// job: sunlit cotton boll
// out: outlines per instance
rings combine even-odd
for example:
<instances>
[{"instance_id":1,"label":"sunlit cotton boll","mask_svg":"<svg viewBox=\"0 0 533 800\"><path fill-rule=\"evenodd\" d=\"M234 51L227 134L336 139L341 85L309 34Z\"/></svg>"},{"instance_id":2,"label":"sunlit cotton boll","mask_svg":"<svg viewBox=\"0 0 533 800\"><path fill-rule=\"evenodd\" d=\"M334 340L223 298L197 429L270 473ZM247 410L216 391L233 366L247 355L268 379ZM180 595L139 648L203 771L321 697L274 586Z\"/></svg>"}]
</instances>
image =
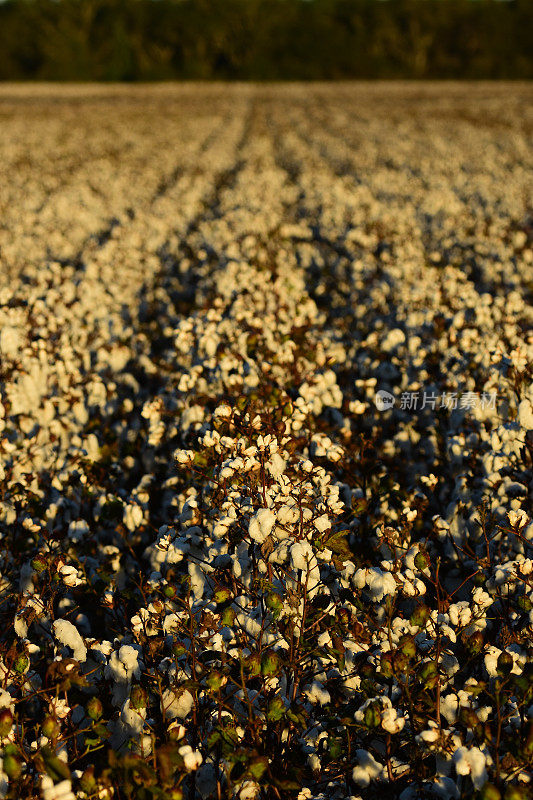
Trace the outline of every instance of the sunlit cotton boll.
<instances>
[{"instance_id":1,"label":"sunlit cotton boll","mask_svg":"<svg viewBox=\"0 0 533 800\"><path fill-rule=\"evenodd\" d=\"M178 751L180 756L183 758L185 768L188 772L197 770L202 763L203 759L199 751L195 751L190 745L183 745Z\"/></svg>"},{"instance_id":2,"label":"sunlit cotton boll","mask_svg":"<svg viewBox=\"0 0 533 800\"><path fill-rule=\"evenodd\" d=\"M251 518L249 525L249 536L255 541L262 544L270 534L276 522L276 515L269 509L264 508L258 511L255 516Z\"/></svg>"},{"instance_id":3,"label":"sunlit cotton boll","mask_svg":"<svg viewBox=\"0 0 533 800\"><path fill-rule=\"evenodd\" d=\"M373 600L380 602L386 596L396 594L397 586L392 574L388 572L383 572L380 568L376 568L362 569L357 570L353 578L354 585L358 588L363 588L367 585Z\"/></svg>"},{"instance_id":4,"label":"sunlit cotton boll","mask_svg":"<svg viewBox=\"0 0 533 800\"><path fill-rule=\"evenodd\" d=\"M325 705L331 701L330 694L320 681L314 681L311 685L305 688L304 692L307 698L312 704Z\"/></svg>"},{"instance_id":5,"label":"sunlit cotton boll","mask_svg":"<svg viewBox=\"0 0 533 800\"><path fill-rule=\"evenodd\" d=\"M520 402L518 409L518 419L521 426L523 428L526 430L533 430L533 406L531 402L528 398L526 398Z\"/></svg>"},{"instance_id":6,"label":"sunlit cotton boll","mask_svg":"<svg viewBox=\"0 0 533 800\"><path fill-rule=\"evenodd\" d=\"M87 649L80 634L74 625L67 620L60 619L53 622L52 626L54 635L59 642L64 645L70 647L73 651L73 655L74 659L83 662L87 659Z\"/></svg>"},{"instance_id":7,"label":"sunlit cotton boll","mask_svg":"<svg viewBox=\"0 0 533 800\"><path fill-rule=\"evenodd\" d=\"M353 781L358 785L362 787L368 787L372 781L381 781L386 779L386 769L376 761L372 754L367 751L362 749L356 750L357 766L353 768L352 777Z\"/></svg>"},{"instance_id":8,"label":"sunlit cotton boll","mask_svg":"<svg viewBox=\"0 0 533 800\"><path fill-rule=\"evenodd\" d=\"M41 787L43 800L76 800L76 796L72 790L72 785L70 780L64 780L56 783L47 775L41 777Z\"/></svg>"},{"instance_id":9,"label":"sunlit cotton boll","mask_svg":"<svg viewBox=\"0 0 533 800\"><path fill-rule=\"evenodd\" d=\"M483 752L479 748L475 747L468 749L467 747L461 746L454 752L452 760L458 775L470 775L475 789L480 790L487 780L486 763L486 758Z\"/></svg>"},{"instance_id":10,"label":"sunlit cotton boll","mask_svg":"<svg viewBox=\"0 0 533 800\"><path fill-rule=\"evenodd\" d=\"M188 690L176 691L167 688L162 694L162 699L161 704L163 712L167 718L171 720L176 719L183 719L189 714L193 707L194 703L194 697Z\"/></svg>"}]
</instances>

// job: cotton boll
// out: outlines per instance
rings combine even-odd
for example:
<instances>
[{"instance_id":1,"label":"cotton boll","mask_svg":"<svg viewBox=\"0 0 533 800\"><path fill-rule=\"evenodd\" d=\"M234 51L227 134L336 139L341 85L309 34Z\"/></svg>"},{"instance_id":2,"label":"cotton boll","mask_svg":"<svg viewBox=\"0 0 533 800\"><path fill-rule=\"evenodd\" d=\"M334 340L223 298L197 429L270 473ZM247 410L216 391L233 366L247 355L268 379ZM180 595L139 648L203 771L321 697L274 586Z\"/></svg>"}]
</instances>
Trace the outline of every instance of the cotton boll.
<instances>
[{"instance_id":1,"label":"cotton boll","mask_svg":"<svg viewBox=\"0 0 533 800\"><path fill-rule=\"evenodd\" d=\"M438 741L440 734L439 729L435 723L431 721L429 723L430 727L422 732L416 736L416 741L421 744L426 744L430 745Z\"/></svg>"},{"instance_id":2,"label":"cotton boll","mask_svg":"<svg viewBox=\"0 0 533 800\"><path fill-rule=\"evenodd\" d=\"M441 702L440 709L441 713L450 725L456 721L459 704L457 694L451 693L441 698Z\"/></svg>"},{"instance_id":3,"label":"cotton boll","mask_svg":"<svg viewBox=\"0 0 533 800\"><path fill-rule=\"evenodd\" d=\"M403 730L405 723L405 718L402 716L398 716L396 709L389 707L382 710L381 717L381 727L389 733L396 734Z\"/></svg>"},{"instance_id":4,"label":"cotton boll","mask_svg":"<svg viewBox=\"0 0 533 800\"><path fill-rule=\"evenodd\" d=\"M138 736L142 731L146 716L146 709L144 708L136 709L131 707L131 703L129 698L122 707L120 714L120 719L124 726L126 726L131 736Z\"/></svg>"},{"instance_id":5,"label":"cotton boll","mask_svg":"<svg viewBox=\"0 0 533 800\"><path fill-rule=\"evenodd\" d=\"M183 758L185 769L189 772L197 770L202 763L203 759L199 751L194 751L190 745L183 745L178 751L180 756Z\"/></svg>"},{"instance_id":6,"label":"cotton boll","mask_svg":"<svg viewBox=\"0 0 533 800\"><path fill-rule=\"evenodd\" d=\"M142 524L143 518L143 510L139 505L133 504L129 504L124 508L123 515L123 521L128 530L133 532Z\"/></svg>"},{"instance_id":7,"label":"cotton boll","mask_svg":"<svg viewBox=\"0 0 533 800\"><path fill-rule=\"evenodd\" d=\"M191 591L195 600L201 600L204 594L205 584L206 578L199 564L189 560L188 569L190 579Z\"/></svg>"},{"instance_id":8,"label":"cotton boll","mask_svg":"<svg viewBox=\"0 0 533 800\"><path fill-rule=\"evenodd\" d=\"M331 697L329 693L319 681L314 681L312 684L304 689L304 693L309 701L313 704L324 705L331 701Z\"/></svg>"},{"instance_id":9,"label":"cotton boll","mask_svg":"<svg viewBox=\"0 0 533 800\"><path fill-rule=\"evenodd\" d=\"M0 332L0 352L4 357L11 358L16 358L22 343L22 336L20 330L12 326L4 326Z\"/></svg>"},{"instance_id":10,"label":"cotton boll","mask_svg":"<svg viewBox=\"0 0 533 800\"><path fill-rule=\"evenodd\" d=\"M269 509L263 508L256 513L255 516L250 519L249 528L249 534L252 539L260 544L262 544L270 534L276 522L276 518L273 512Z\"/></svg>"},{"instance_id":11,"label":"cotton boll","mask_svg":"<svg viewBox=\"0 0 533 800\"><path fill-rule=\"evenodd\" d=\"M246 780L241 784L238 792L238 796L239 800L254 800L258 797L261 788L259 784L254 781Z\"/></svg>"},{"instance_id":12,"label":"cotton boll","mask_svg":"<svg viewBox=\"0 0 533 800\"><path fill-rule=\"evenodd\" d=\"M368 787L372 781L380 781L386 779L386 769L374 759L371 753L362 749L356 750L357 766L353 769L352 776L353 781L358 785L364 788Z\"/></svg>"},{"instance_id":13,"label":"cotton boll","mask_svg":"<svg viewBox=\"0 0 533 800\"><path fill-rule=\"evenodd\" d=\"M26 638L28 631L28 625L24 617L19 614L16 615L14 622L13 627L16 634L21 638Z\"/></svg>"},{"instance_id":14,"label":"cotton boll","mask_svg":"<svg viewBox=\"0 0 533 800\"><path fill-rule=\"evenodd\" d=\"M72 790L72 785L70 780L64 780L54 784L54 780L46 775L41 777L41 788L43 800L76 800L76 797Z\"/></svg>"},{"instance_id":15,"label":"cotton boll","mask_svg":"<svg viewBox=\"0 0 533 800\"><path fill-rule=\"evenodd\" d=\"M298 507L296 506L282 505L277 511L277 518L279 523L283 525L288 525L296 523L299 520L300 514Z\"/></svg>"},{"instance_id":16,"label":"cotton boll","mask_svg":"<svg viewBox=\"0 0 533 800\"><path fill-rule=\"evenodd\" d=\"M78 542L82 541L85 536L89 533L89 527L88 523L84 520L75 520L69 523L68 534L69 539L73 542Z\"/></svg>"},{"instance_id":17,"label":"cotton boll","mask_svg":"<svg viewBox=\"0 0 533 800\"><path fill-rule=\"evenodd\" d=\"M451 624L455 627L464 627L471 621L472 613L468 601L464 601L450 605L448 612Z\"/></svg>"},{"instance_id":18,"label":"cotton boll","mask_svg":"<svg viewBox=\"0 0 533 800\"><path fill-rule=\"evenodd\" d=\"M144 734L135 739L132 746L133 751L139 755L143 758L148 758L152 754L153 750L153 737L147 734Z\"/></svg>"},{"instance_id":19,"label":"cotton boll","mask_svg":"<svg viewBox=\"0 0 533 800\"><path fill-rule=\"evenodd\" d=\"M166 717L171 720L176 719L184 719L189 714L193 707L194 703L194 697L188 690L176 691L167 688L162 695L162 710Z\"/></svg>"},{"instance_id":20,"label":"cotton boll","mask_svg":"<svg viewBox=\"0 0 533 800\"><path fill-rule=\"evenodd\" d=\"M314 525L317 530L322 533L331 528L331 523L328 517L328 515L324 514L319 517L314 521Z\"/></svg>"},{"instance_id":21,"label":"cotton boll","mask_svg":"<svg viewBox=\"0 0 533 800\"><path fill-rule=\"evenodd\" d=\"M273 454L268 462L266 462L266 468L272 477L275 479L279 478L284 472L286 467L286 463L279 453Z\"/></svg>"},{"instance_id":22,"label":"cotton boll","mask_svg":"<svg viewBox=\"0 0 533 800\"><path fill-rule=\"evenodd\" d=\"M364 569L358 569L352 577L352 582L355 588L362 589L366 586L366 581L367 571Z\"/></svg>"},{"instance_id":23,"label":"cotton boll","mask_svg":"<svg viewBox=\"0 0 533 800\"><path fill-rule=\"evenodd\" d=\"M122 645L118 651L113 651L110 656L108 664L105 669L106 676L113 679L114 683L113 690L113 703L121 707L129 695L129 691L133 677L139 678L141 673L139 662L139 650L130 645Z\"/></svg>"},{"instance_id":24,"label":"cotton boll","mask_svg":"<svg viewBox=\"0 0 533 800\"><path fill-rule=\"evenodd\" d=\"M384 573L378 568L373 568L368 571L367 578L367 584L373 599L379 602L387 595L393 595L396 591L396 583L392 575L388 572Z\"/></svg>"},{"instance_id":25,"label":"cotton boll","mask_svg":"<svg viewBox=\"0 0 533 800\"><path fill-rule=\"evenodd\" d=\"M528 519L526 512L521 509L517 511L511 510L513 511L508 512L508 518L511 526L516 526L520 529L524 527L527 523Z\"/></svg>"},{"instance_id":26,"label":"cotton boll","mask_svg":"<svg viewBox=\"0 0 533 800\"><path fill-rule=\"evenodd\" d=\"M457 749L453 755L452 760L458 775L470 775L475 789L480 790L488 778L486 770L486 758L483 752L479 748L475 747L469 749L466 747L462 746Z\"/></svg>"},{"instance_id":27,"label":"cotton boll","mask_svg":"<svg viewBox=\"0 0 533 800\"><path fill-rule=\"evenodd\" d=\"M526 430L533 430L533 406L531 402L527 397L520 402L518 409L518 419L521 426L523 428Z\"/></svg>"},{"instance_id":28,"label":"cotton boll","mask_svg":"<svg viewBox=\"0 0 533 800\"><path fill-rule=\"evenodd\" d=\"M78 661L85 662L87 655L87 649L80 634L73 624L66 620L61 619L53 622L52 626L55 638L62 644L69 647L73 650L73 658Z\"/></svg>"},{"instance_id":29,"label":"cotton boll","mask_svg":"<svg viewBox=\"0 0 533 800\"><path fill-rule=\"evenodd\" d=\"M489 676L492 677L497 677L497 663L499 655L502 651L498 648L494 646L489 646L484 658L485 667Z\"/></svg>"},{"instance_id":30,"label":"cotton boll","mask_svg":"<svg viewBox=\"0 0 533 800\"><path fill-rule=\"evenodd\" d=\"M290 552L291 566L296 570L307 570L311 562L314 558L314 554L311 545L305 539L292 545Z\"/></svg>"},{"instance_id":31,"label":"cotton boll","mask_svg":"<svg viewBox=\"0 0 533 800\"><path fill-rule=\"evenodd\" d=\"M119 659L123 666L126 674L130 676L140 677L139 658L139 650L129 645L125 645L120 647L118 654Z\"/></svg>"},{"instance_id":32,"label":"cotton boll","mask_svg":"<svg viewBox=\"0 0 533 800\"><path fill-rule=\"evenodd\" d=\"M83 581L78 577L78 571L75 567L67 565L63 565L59 570L62 580L67 586L76 586L80 585Z\"/></svg>"}]
</instances>

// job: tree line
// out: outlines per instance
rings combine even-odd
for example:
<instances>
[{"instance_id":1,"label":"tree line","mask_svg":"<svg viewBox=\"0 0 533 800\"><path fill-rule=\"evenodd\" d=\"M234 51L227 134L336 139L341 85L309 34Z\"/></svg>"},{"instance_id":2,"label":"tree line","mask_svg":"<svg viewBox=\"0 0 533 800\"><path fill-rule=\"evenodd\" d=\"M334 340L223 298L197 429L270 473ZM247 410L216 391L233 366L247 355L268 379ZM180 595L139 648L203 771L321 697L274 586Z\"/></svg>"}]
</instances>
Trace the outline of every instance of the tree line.
<instances>
[{"instance_id":1,"label":"tree line","mask_svg":"<svg viewBox=\"0 0 533 800\"><path fill-rule=\"evenodd\" d=\"M0 81L25 79L127 81L181 79L246 79L267 80L290 79L408 78L524 79L533 77L533 3L529 0L9 0L0 4Z\"/></svg>"}]
</instances>

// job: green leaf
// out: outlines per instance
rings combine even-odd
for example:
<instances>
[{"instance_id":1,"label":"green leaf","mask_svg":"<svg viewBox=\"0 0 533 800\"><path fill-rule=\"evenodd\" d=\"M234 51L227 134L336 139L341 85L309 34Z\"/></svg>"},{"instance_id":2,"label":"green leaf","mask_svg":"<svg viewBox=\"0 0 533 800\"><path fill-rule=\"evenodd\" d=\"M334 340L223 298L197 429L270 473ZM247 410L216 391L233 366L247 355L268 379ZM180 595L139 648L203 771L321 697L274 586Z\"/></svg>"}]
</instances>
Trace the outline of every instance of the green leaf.
<instances>
[{"instance_id":1,"label":"green leaf","mask_svg":"<svg viewBox=\"0 0 533 800\"><path fill-rule=\"evenodd\" d=\"M46 746L41 749L41 754L43 759L47 774L52 778L55 783L65 780L70 780L71 774L68 765L54 754L50 747Z\"/></svg>"}]
</instances>

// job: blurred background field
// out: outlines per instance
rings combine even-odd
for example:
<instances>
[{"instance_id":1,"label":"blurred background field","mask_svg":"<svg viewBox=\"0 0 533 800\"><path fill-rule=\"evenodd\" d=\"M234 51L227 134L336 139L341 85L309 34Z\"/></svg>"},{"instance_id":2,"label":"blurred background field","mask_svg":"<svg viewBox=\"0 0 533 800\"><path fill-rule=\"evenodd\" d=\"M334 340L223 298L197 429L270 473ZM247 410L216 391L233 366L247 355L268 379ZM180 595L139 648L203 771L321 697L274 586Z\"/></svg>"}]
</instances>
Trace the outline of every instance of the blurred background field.
<instances>
[{"instance_id":1,"label":"blurred background field","mask_svg":"<svg viewBox=\"0 0 533 800\"><path fill-rule=\"evenodd\" d=\"M302 80L415 78L446 79L529 79L533 77L533 3L529 0L8 0L0 4L0 80L153 81L179 79Z\"/></svg>"}]
</instances>

